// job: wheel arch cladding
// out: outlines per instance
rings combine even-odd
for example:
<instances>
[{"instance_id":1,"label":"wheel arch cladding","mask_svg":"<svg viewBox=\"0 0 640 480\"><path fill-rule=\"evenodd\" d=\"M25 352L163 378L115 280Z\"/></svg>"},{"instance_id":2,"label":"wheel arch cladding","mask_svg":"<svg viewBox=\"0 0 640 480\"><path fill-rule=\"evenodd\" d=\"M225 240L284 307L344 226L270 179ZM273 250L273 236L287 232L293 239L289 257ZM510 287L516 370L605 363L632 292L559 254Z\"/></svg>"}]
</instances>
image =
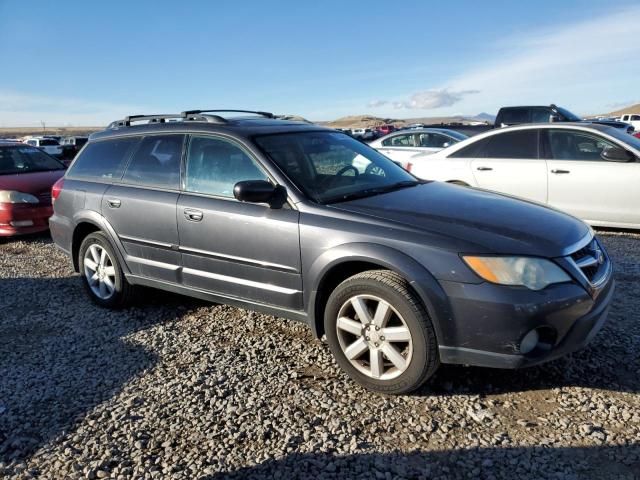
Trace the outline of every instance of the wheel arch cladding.
<instances>
[{"instance_id":1,"label":"wheel arch cladding","mask_svg":"<svg viewBox=\"0 0 640 480\"><path fill-rule=\"evenodd\" d=\"M381 245L363 244L345 244L326 251L314 261L307 274L307 278L314 279L306 305L309 317L309 323L314 335L318 338L324 334L324 312L329 295L338 284L356 274L368 270L384 269L396 272L406 280L425 306L433 325L438 341L442 338L441 323L451 318L451 312L448 300L443 289L434 277L425 267L409 256L395 249Z\"/></svg>"},{"instance_id":2,"label":"wheel arch cladding","mask_svg":"<svg viewBox=\"0 0 640 480\"><path fill-rule=\"evenodd\" d=\"M79 270L78 255L82 242L88 235L97 231L102 231L99 226L91 221L83 220L75 226L72 239L72 258L74 271L78 272Z\"/></svg>"}]
</instances>

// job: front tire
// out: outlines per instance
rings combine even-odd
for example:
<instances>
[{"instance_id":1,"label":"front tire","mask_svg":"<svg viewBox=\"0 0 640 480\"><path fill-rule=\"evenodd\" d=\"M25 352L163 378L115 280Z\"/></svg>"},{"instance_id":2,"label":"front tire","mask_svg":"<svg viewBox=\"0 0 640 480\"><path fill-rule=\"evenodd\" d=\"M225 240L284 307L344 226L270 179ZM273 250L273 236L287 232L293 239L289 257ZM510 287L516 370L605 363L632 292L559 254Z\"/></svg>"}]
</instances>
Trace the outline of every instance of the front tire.
<instances>
[{"instance_id":1,"label":"front tire","mask_svg":"<svg viewBox=\"0 0 640 480\"><path fill-rule=\"evenodd\" d=\"M133 291L133 287L127 282L117 256L106 235L101 232L94 232L87 236L83 241L79 250L78 265L84 287L93 302L102 307L115 309L123 307L130 303Z\"/></svg>"},{"instance_id":2,"label":"front tire","mask_svg":"<svg viewBox=\"0 0 640 480\"><path fill-rule=\"evenodd\" d=\"M389 394L403 394L417 389L433 375L439 366L436 337L433 326L423 305L406 280L394 272L385 270L363 272L351 277L340 284L329 297L325 313L325 330L329 346L340 367L353 379L369 390Z\"/></svg>"}]
</instances>

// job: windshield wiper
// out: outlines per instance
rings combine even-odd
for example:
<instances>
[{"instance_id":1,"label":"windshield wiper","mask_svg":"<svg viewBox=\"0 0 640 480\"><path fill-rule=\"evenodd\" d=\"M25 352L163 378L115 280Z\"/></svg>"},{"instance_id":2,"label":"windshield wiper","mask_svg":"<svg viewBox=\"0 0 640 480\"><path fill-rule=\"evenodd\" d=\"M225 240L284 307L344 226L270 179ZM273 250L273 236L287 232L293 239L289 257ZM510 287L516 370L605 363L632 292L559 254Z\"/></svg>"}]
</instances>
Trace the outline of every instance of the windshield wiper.
<instances>
[{"instance_id":1,"label":"windshield wiper","mask_svg":"<svg viewBox=\"0 0 640 480\"><path fill-rule=\"evenodd\" d=\"M383 186L370 188L354 192L348 193L338 196L330 198L324 202L325 204L334 203L368 197L385 193L401 189L415 186L421 184L422 182L415 180L410 180L406 181L402 181Z\"/></svg>"}]
</instances>

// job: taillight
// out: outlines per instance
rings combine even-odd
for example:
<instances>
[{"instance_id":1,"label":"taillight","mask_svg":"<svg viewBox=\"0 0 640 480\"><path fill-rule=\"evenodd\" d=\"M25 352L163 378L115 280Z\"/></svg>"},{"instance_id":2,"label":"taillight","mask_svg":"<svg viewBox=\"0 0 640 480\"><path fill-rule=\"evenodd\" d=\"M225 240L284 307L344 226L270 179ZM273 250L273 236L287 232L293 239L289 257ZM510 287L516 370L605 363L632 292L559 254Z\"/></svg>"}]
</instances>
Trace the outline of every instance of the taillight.
<instances>
[{"instance_id":1,"label":"taillight","mask_svg":"<svg viewBox=\"0 0 640 480\"><path fill-rule=\"evenodd\" d=\"M53 203L55 202L63 188L64 182L64 177L62 177L56 181L53 185L51 191L52 204Z\"/></svg>"},{"instance_id":2,"label":"taillight","mask_svg":"<svg viewBox=\"0 0 640 480\"><path fill-rule=\"evenodd\" d=\"M413 165L413 164L409 162L408 164L407 162L407 165L406 170L410 172L411 172Z\"/></svg>"}]
</instances>

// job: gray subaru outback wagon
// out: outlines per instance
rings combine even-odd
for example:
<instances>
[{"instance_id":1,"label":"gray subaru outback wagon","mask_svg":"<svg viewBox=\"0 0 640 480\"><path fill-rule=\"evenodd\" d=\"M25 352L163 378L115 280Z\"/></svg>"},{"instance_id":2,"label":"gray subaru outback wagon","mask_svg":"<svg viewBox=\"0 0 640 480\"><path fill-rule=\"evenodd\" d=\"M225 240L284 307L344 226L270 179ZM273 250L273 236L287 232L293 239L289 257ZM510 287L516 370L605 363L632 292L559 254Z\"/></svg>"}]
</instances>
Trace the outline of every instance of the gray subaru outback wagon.
<instances>
[{"instance_id":1,"label":"gray subaru outback wagon","mask_svg":"<svg viewBox=\"0 0 640 480\"><path fill-rule=\"evenodd\" d=\"M280 120L265 112L195 110L173 115L136 116L112 123L105 131L94 134L53 191L55 212L49 223L54 241L71 256L92 301L109 309L125 306L139 284L306 322L317 337L324 335L339 365L355 380L371 390L394 394L413 391L431 377L441 362L514 369L547 361L583 347L603 325L614 290L610 259L590 228L580 220L544 206L493 193L444 183L420 181L372 148L340 132L311 124Z\"/></svg>"}]
</instances>

